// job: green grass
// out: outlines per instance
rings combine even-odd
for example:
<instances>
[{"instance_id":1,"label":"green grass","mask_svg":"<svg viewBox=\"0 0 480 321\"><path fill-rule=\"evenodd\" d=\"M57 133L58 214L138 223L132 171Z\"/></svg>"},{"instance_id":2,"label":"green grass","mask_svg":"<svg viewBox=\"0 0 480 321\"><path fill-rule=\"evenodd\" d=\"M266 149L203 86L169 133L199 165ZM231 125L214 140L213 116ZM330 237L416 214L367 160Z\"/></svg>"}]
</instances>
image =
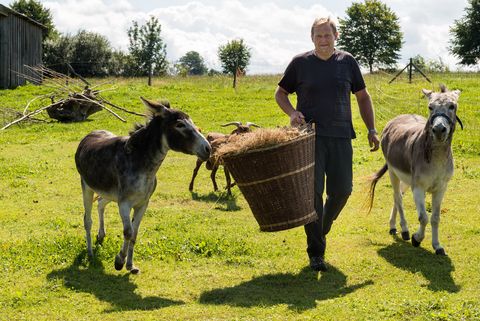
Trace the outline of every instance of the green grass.
<instances>
[{"instance_id":1,"label":"green grass","mask_svg":"<svg viewBox=\"0 0 480 321\"><path fill-rule=\"evenodd\" d=\"M135 259L142 272L137 275L114 271L113 260L122 243L122 228L116 205L108 205L106 216L107 236L103 245L95 247L95 259L91 263L86 258L80 185L73 158L78 141L93 129L107 129L119 135L125 135L142 118L119 112L129 122L124 124L105 111L94 114L89 121L74 124L46 123L25 123L0 132L0 320L312 320L369 320L374 319L405 320L480 320L480 256L477 251L480 240L480 206L478 200L480 169L480 114L478 108L479 76L474 74L441 74L432 76L435 86L417 78L411 85L404 78L387 85L390 75L367 75L366 81L376 109L377 126L380 130L390 118L401 113L427 114L426 100L422 98L421 88L433 89L441 82L462 90L458 114L466 128L455 133L454 142L455 172L442 205L440 240L450 256L436 257L430 245L430 227L420 249L388 235L388 219L392 198L388 178L379 182L372 214L367 215L362 207L365 199L365 177L383 165L382 153L369 153L365 129L353 99L354 124L358 136L354 143L354 192L328 237L327 259L330 271L319 275L307 269L306 243L302 227L275 233L261 233L245 200L236 187L231 198L224 191L213 192L208 173L203 167L197 178L194 193L188 192L188 185L196 159L192 156L170 152L157 175L159 183L140 228ZM103 95L116 104L142 113L143 108L138 97L170 99L171 105L188 113L203 132L229 130L219 126L228 121L252 121L264 127L286 125L288 120L276 105L273 96L279 76L241 77L236 91L231 88L231 78L220 77L155 79L152 87L146 86L146 80L114 79L115 91L108 91ZM6 108L20 111L33 96L47 93L50 89L31 85L11 90L0 91L0 112ZM416 230L417 222L411 193L406 193L405 204L410 231ZM222 189L226 185L220 170L216 177ZM5 115L0 124L12 120ZM94 234L98 223L94 218Z\"/></svg>"}]
</instances>

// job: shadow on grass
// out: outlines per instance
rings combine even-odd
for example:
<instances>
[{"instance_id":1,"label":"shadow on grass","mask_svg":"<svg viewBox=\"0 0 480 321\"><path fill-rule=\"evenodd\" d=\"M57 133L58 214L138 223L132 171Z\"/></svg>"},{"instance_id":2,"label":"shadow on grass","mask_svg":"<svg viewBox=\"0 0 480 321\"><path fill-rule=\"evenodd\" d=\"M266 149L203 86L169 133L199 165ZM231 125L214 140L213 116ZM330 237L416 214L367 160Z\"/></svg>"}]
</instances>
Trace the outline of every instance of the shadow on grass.
<instances>
[{"instance_id":1,"label":"shadow on grass","mask_svg":"<svg viewBox=\"0 0 480 321\"><path fill-rule=\"evenodd\" d=\"M102 301L108 302L112 305L111 309L104 312L110 312L130 310L153 310L175 305L183 304L184 302L180 301L176 301L160 297L142 297L135 292L137 286L131 282L129 273L121 275L110 274L106 274L102 263L98 258L94 258L88 263L85 249L77 256L72 265L67 268L53 271L46 276L48 280L62 279L65 287L73 290L92 294Z\"/></svg>"},{"instance_id":2,"label":"shadow on grass","mask_svg":"<svg viewBox=\"0 0 480 321\"><path fill-rule=\"evenodd\" d=\"M308 267L302 269L300 273L296 275L292 274L274 274L262 276L229 288L220 289L216 289L203 293L200 297L200 302L204 304L230 305L242 307L265 306L272 306L280 304L287 304L290 309L301 311L311 309L316 307L316 302L346 295L366 286L374 283L370 280L356 285L347 286L347 276L340 271L329 264L329 271L321 274L318 280L319 273L313 271Z\"/></svg>"},{"instance_id":3,"label":"shadow on grass","mask_svg":"<svg viewBox=\"0 0 480 321\"><path fill-rule=\"evenodd\" d=\"M193 200L211 203L215 203L219 205L218 209L222 211L237 211L242 209L236 203L236 196L229 196L225 191L219 194L214 192L210 192L209 194L202 195L195 192L191 192L192 198Z\"/></svg>"},{"instance_id":4,"label":"shadow on grass","mask_svg":"<svg viewBox=\"0 0 480 321\"><path fill-rule=\"evenodd\" d=\"M447 291L451 293L458 292L460 288L454 281L450 273L454 271L454 267L449 257L437 255L420 247L414 247L408 242L403 241L396 237L394 243L378 250L378 254L391 264L401 269L414 273L420 272L429 282L428 289L435 291Z\"/></svg>"}]
</instances>

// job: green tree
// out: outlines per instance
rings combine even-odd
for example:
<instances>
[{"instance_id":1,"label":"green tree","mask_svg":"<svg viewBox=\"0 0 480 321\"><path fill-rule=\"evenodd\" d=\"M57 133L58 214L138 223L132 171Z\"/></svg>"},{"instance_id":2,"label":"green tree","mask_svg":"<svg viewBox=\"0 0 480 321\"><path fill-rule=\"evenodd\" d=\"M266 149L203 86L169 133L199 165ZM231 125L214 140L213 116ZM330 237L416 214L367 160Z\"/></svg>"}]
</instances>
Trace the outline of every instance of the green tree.
<instances>
[{"instance_id":1,"label":"green tree","mask_svg":"<svg viewBox=\"0 0 480 321\"><path fill-rule=\"evenodd\" d=\"M72 56L72 37L68 35L60 35L54 38L45 40L43 46L43 64L47 67L58 72L63 73L67 73L67 68L66 64L69 63Z\"/></svg>"},{"instance_id":2,"label":"green tree","mask_svg":"<svg viewBox=\"0 0 480 321\"><path fill-rule=\"evenodd\" d=\"M243 41L243 39L238 40L233 40L229 42L225 45L220 46L218 50L218 55L222 65L223 73L228 74L232 74L234 78L233 81L233 88L236 88L236 84L237 72L244 72L249 63L251 55L250 50Z\"/></svg>"},{"instance_id":3,"label":"green tree","mask_svg":"<svg viewBox=\"0 0 480 321\"><path fill-rule=\"evenodd\" d=\"M133 26L129 28L127 33L129 38L129 52L133 59L141 75L148 75L148 85L151 85L152 74L159 75L165 74L168 66L168 63L166 59L166 47L160 35L161 31L161 26L158 20L153 15L145 25L139 26L137 22L133 20Z\"/></svg>"},{"instance_id":4,"label":"green tree","mask_svg":"<svg viewBox=\"0 0 480 321\"><path fill-rule=\"evenodd\" d=\"M25 15L30 18L44 25L47 29L44 31L43 36L44 40L56 37L58 34L53 23L53 19L51 13L49 9L44 7L39 1L33 0L17 0L10 4L10 7L14 10Z\"/></svg>"},{"instance_id":5,"label":"green tree","mask_svg":"<svg viewBox=\"0 0 480 321\"><path fill-rule=\"evenodd\" d=\"M466 13L465 16L458 20L456 20L450 30L450 33L452 37L450 41L451 45L449 49L452 54L460 58L460 63L464 65L473 65L479 63L480 59L480 1L474 0L470 0L469 6L465 8Z\"/></svg>"},{"instance_id":6,"label":"green tree","mask_svg":"<svg viewBox=\"0 0 480 321\"><path fill-rule=\"evenodd\" d=\"M424 57L419 54L418 54L412 58L412 62L419 68L423 71L426 70L426 61Z\"/></svg>"},{"instance_id":7,"label":"green tree","mask_svg":"<svg viewBox=\"0 0 480 321\"><path fill-rule=\"evenodd\" d=\"M358 61L362 65L369 67L371 73L374 66L379 67L388 67L394 65L399 58L399 54L402 44L403 35L400 29L399 20L395 13L379 0L366 0L362 3L354 3L346 10L346 19L339 19L340 25L339 29L340 33L340 37L338 41L338 45L352 54Z\"/></svg>"},{"instance_id":8,"label":"green tree","mask_svg":"<svg viewBox=\"0 0 480 321\"><path fill-rule=\"evenodd\" d=\"M112 50L108 39L104 36L97 33L81 30L72 38L70 63L77 73L83 76L89 77L96 76L106 76L108 64L112 54Z\"/></svg>"},{"instance_id":9,"label":"green tree","mask_svg":"<svg viewBox=\"0 0 480 321\"><path fill-rule=\"evenodd\" d=\"M180 70L186 70L186 72L190 75L202 75L206 73L208 69L207 68L205 64L203 59L198 52L194 51L190 51L180 58L178 62L178 66Z\"/></svg>"}]
</instances>

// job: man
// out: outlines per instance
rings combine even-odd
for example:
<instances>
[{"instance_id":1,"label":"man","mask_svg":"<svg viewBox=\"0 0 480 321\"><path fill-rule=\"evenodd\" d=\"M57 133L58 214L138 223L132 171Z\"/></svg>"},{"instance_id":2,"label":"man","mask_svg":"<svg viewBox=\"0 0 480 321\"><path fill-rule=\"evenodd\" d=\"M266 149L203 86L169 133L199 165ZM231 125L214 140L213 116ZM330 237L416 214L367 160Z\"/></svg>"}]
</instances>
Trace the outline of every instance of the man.
<instances>
[{"instance_id":1,"label":"man","mask_svg":"<svg viewBox=\"0 0 480 321\"><path fill-rule=\"evenodd\" d=\"M358 103L361 116L368 130L368 139L372 151L378 150L379 142L375 125L373 106L357 62L349 53L334 48L338 34L335 22L326 17L314 20L311 30L311 38L314 45L314 50L295 56L288 66L275 92L275 98L279 106L290 118L291 126L298 126L306 122L315 121L316 134L315 151L315 208L319 219L304 226L307 237L307 251L310 261L310 267L316 271L327 271L324 259L326 245L326 236L330 230L332 224L343 208L352 190L352 148L351 139L355 138L351 116L350 93L354 93ZM297 96L297 109L293 107L288 96L295 92ZM326 176L326 200L323 204L323 196Z\"/></svg>"}]
</instances>

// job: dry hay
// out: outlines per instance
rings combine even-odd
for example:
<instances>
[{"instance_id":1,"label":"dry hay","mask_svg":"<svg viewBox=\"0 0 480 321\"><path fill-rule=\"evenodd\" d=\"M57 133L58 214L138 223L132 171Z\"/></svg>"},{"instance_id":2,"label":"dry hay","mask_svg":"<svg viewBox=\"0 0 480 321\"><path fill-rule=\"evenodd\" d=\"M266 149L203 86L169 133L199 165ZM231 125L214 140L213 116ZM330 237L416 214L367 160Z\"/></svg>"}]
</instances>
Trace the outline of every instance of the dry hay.
<instances>
[{"instance_id":1,"label":"dry hay","mask_svg":"<svg viewBox=\"0 0 480 321\"><path fill-rule=\"evenodd\" d=\"M270 147L286 143L293 140L313 132L311 129L303 128L302 129L289 127L282 127L280 128L275 128L271 129L267 128L261 128L254 131L243 134L229 136L226 142L218 148L214 156L217 161L227 156L242 154L251 151Z\"/></svg>"}]
</instances>

